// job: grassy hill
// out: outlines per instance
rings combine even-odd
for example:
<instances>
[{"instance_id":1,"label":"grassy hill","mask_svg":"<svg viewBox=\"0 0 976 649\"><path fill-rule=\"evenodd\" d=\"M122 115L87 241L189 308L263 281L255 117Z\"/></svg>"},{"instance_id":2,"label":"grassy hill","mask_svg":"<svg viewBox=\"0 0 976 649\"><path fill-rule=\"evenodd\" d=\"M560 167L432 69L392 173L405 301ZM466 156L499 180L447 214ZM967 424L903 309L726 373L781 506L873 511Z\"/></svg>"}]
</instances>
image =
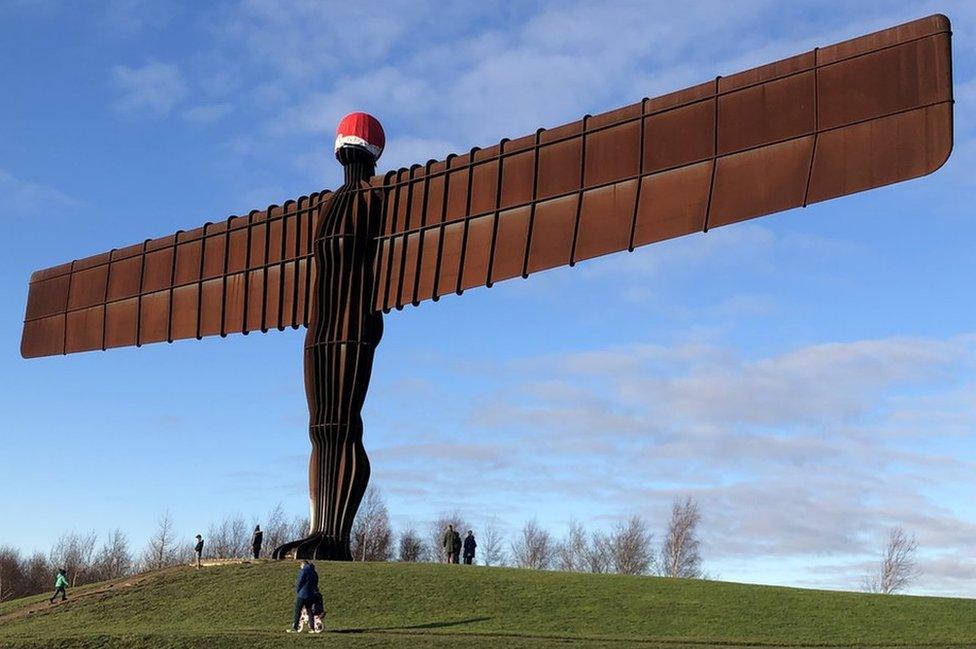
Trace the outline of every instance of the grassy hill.
<instances>
[{"instance_id":1,"label":"grassy hill","mask_svg":"<svg viewBox=\"0 0 976 649\"><path fill-rule=\"evenodd\" d=\"M290 621L296 563L261 562L218 565L198 570L182 567L72 590L68 603L49 606L44 595L0 604L0 647L44 647L263 648L324 646L337 647L491 647L534 648L555 646L575 648L666 647L670 649L732 647L976 647L976 600L871 595L713 582L421 564L346 564L321 562L317 565L328 612L329 634L293 636L283 633Z\"/></svg>"}]
</instances>

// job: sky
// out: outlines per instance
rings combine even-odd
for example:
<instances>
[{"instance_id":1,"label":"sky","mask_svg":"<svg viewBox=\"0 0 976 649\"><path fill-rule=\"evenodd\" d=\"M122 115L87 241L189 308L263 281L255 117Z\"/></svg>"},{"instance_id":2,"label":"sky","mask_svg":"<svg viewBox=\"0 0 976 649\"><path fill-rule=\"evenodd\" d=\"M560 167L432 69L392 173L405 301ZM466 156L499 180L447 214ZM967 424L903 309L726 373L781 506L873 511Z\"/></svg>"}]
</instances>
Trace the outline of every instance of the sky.
<instances>
[{"instance_id":1,"label":"sky","mask_svg":"<svg viewBox=\"0 0 976 649\"><path fill-rule=\"evenodd\" d=\"M251 0L212 2L0 2L0 204L4 271L0 277L0 543L46 551L60 532L122 529L141 547L165 510L187 538L229 514L259 517L280 502L292 516L307 514L307 418L302 381L302 333L293 330L29 360L19 358L19 341L30 272L341 184L331 148L335 125L345 112L364 109L382 119L388 142L380 172L521 135L936 12L953 20L955 147L949 162L932 176L480 289L387 315L364 416L373 483L381 489L396 527L424 529L441 512L459 509L477 530L492 520L510 535L533 517L558 536L573 518L595 531L639 513L660 537L673 499L689 495L701 502L704 568L716 579L855 590L875 564L889 529L898 525L918 538L921 573L911 593L976 597L976 312L971 289L976 272L973 165L976 161L976 4L961 2L572 2L342 3Z\"/></svg>"}]
</instances>

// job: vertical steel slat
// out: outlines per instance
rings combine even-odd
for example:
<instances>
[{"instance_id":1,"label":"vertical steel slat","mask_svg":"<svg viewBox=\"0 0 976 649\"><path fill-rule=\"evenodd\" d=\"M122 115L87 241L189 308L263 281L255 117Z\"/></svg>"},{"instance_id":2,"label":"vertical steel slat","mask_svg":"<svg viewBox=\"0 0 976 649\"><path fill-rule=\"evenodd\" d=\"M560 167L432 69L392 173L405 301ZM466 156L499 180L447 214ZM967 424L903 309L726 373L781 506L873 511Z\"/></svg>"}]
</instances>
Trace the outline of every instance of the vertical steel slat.
<instances>
[{"instance_id":1,"label":"vertical steel slat","mask_svg":"<svg viewBox=\"0 0 976 649\"><path fill-rule=\"evenodd\" d=\"M580 153L580 162L579 189L577 193L577 201L571 250L569 265L571 267L575 266L576 260L575 259L584 190L585 180L586 150L588 122L592 116L587 114L582 117L582 129Z\"/></svg>"},{"instance_id":2,"label":"vertical steel slat","mask_svg":"<svg viewBox=\"0 0 976 649\"><path fill-rule=\"evenodd\" d=\"M496 176L496 186L494 202L494 211L491 237L489 247L488 260L486 272L485 285L490 288L493 284L492 277L496 247L498 224L500 216L500 200L502 188L504 150L505 144L509 142L509 138L504 138L499 142L498 165Z\"/></svg>"},{"instance_id":3,"label":"vertical steel slat","mask_svg":"<svg viewBox=\"0 0 976 649\"><path fill-rule=\"evenodd\" d=\"M220 308L221 312L220 323L220 337L226 337L227 333L225 330L226 322L227 288L227 277L229 261L229 245L231 226L234 216L230 216L225 220L223 265L221 282L222 288L220 299Z\"/></svg>"},{"instance_id":4,"label":"vertical steel slat","mask_svg":"<svg viewBox=\"0 0 976 649\"><path fill-rule=\"evenodd\" d=\"M168 302L167 329L166 339L169 344L173 342L172 334L173 316L173 305L175 278L178 248L180 241L180 235L185 232L179 229L174 236L173 251L171 257L171 271L168 292Z\"/></svg>"},{"instance_id":5,"label":"vertical steel slat","mask_svg":"<svg viewBox=\"0 0 976 649\"><path fill-rule=\"evenodd\" d=\"M456 293L460 296L463 292L462 286L464 271L469 225L471 218L470 214L472 189L473 171L472 163L476 152L481 149L478 147L471 147L469 154L469 164L467 184L464 226L462 237L462 242L460 254Z\"/></svg>"},{"instance_id":6,"label":"vertical steel slat","mask_svg":"<svg viewBox=\"0 0 976 649\"><path fill-rule=\"evenodd\" d=\"M453 152L447 156L445 163L444 182L439 229L438 246L432 290L431 299L436 302L440 299L439 286L442 263L444 240L446 229L445 223L447 218L447 214L451 173L451 163L457 156Z\"/></svg>"},{"instance_id":7,"label":"vertical steel slat","mask_svg":"<svg viewBox=\"0 0 976 649\"><path fill-rule=\"evenodd\" d=\"M203 298L203 276L206 252L207 230L213 224L208 221L203 225L203 232L201 240L201 250L197 283L198 285L197 313L196 334L196 339L202 339L201 331Z\"/></svg>"},{"instance_id":8,"label":"vertical steel slat","mask_svg":"<svg viewBox=\"0 0 976 649\"><path fill-rule=\"evenodd\" d=\"M106 273L105 288L103 297L102 330L102 339L101 350L104 351L107 349L106 344L107 320L108 295L111 278L112 262L117 249L113 248L110 252ZM67 313L65 316L65 328L67 324ZM70 289L70 281L69 283L69 291ZM66 307L67 310L67 302Z\"/></svg>"},{"instance_id":9,"label":"vertical steel slat","mask_svg":"<svg viewBox=\"0 0 976 649\"><path fill-rule=\"evenodd\" d=\"M810 162L802 206L805 207L808 205L809 192L810 188L820 130L819 109L819 69L818 65L819 59L819 46L813 49L814 59L814 64L813 68L815 89L814 96L814 114L815 120L814 139L811 153Z\"/></svg>"},{"instance_id":10,"label":"vertical steel slat","mask_svg":"<svg viewBox=\"0 0 976 649\"><path fill-rule=\"evenodd\" d=\"M633 253L637 218L638 218L642 187L645 173L644 168L646 123L648 118L645 115L647 103L650 98L644 97L641 101L641 109L639 154L637 184L635 195L635 199L627 251Z\"/></svg>"},{"instance_id":11,"label":"vertical steel slat","mask_svg":"<svg viewBox=\"0 0 976 649\"><path fill-rule=\"evenodd\" d=\"M62 341L62 356L67 354L68 317L70 306L71 285L73 283L74 267L77 260L72 260L69 271L68 280L68 285L66 293L64 312L64 321Z\"/></svg>"},{"instance_id":12,"label":"vertical steel slat","mask_svg":"<svg viewBox=\"0 0 976 649\"><path fill-rule=\"evenodd\" d=\"M261 320L261 333L267 332L267 308L268 286L268 262L270 247L271 231L270 222L271 210L275 205L271 204L265 209L265 218L263 221L265 231L264 238L264 249L261 272L262 276Z\"/></svg>"},{"instance_id":13,"label":"vertical steel slat","mask_svg":"<svg viewBox=\"0 0 976 649\"><path fill-rule=\"evenodd\" d=\"M388 256L384 289L383 305L384 311L388 313L391 307L390 302L390 289L391 285L393 261L396 235L396 227L398 223L399 199L400 195L399 184L399 180L402 173L405 169L401 168L396 173L397 181L392 190L393 196L393 209L392 213L393 223L390 232L390 237L388 240Z\"/></svg>"},{"instance_id":14,"label":"vertical steel slat","mask_svg":"<svg viewBox=\"0 0 976 649\"><path fill-rule=\"evenodd\" d=\"M537 197L538 183L541 134L545 132L546 128L538 128L535 133L533 149L533 175L530 207L527 230L526 241L523 258L522 272L521 274L523 279L528 278L528 272L527 268L531 246L536 208L538 201Z\"/></svg>"},{"instance_id":15,"label":"vertical steel slat","mask_svg":"<svg viewBox=\"0 0 976 649\"><path fill-rule=\"evenodd\" d=\"M402 294L408 247L409 234L403 234L403 246L401 254L400 269L398 276L398 283L395 307L399 310L403 308ZM411 214L412 204L412 199L415 183L414 173L416 169L421 168L421 165L415 164L410 167L408 174L408 178L406 202L405 222L408 230L412 228Z\"/></svg>"},{"instance_id":16,"label":"vertical steel slat","mask_svg":"<svg viewBox=\"0 0 976 649\"><path fill-rule=\"evenodd\" d=\"M414 281L411 299L411 303L415 306L419 305L418 292L422 265L423 263L423 252L425 236L424 230L426 225L430 180L430 170L432 165L437 161L430 158L427 162L424 169L422 202L418 238L418 247L416 259L416 269L414 275Z\"/></svg>"},{"instance_id":17,"label":"vertical steel slat","mask_svg":"<svg viewBox=\"0 0 976 649\"><path fill-rule=\"evenodd\" d=\"M141 330L142 308L142 302L144 287L145 270L146 260L146 248L151 239L145 239L142 245L142 252L140 262L140 269L139 290L137 300L136 323L136 346L141 347ZM73 272L73 262L72 264L72 274ZM69 284L69 294L70 292L70 282Z\"/></svg>"},{"instance_id":18,"label":"vertical steel slat","mask_svg":"<svg viewBox=\"0 0 976 649\"><path fill-rule=\"evenodd\" d=\"M299 325L298 316L299 276L299 260L301 245L301 234L302 216L308 217L307 213L310 208L311 200L311 196L303 196L298 199L297 208L294 219L295 241L292 257L293 263L292 309L290 319L292 328L297 329ZM301 208L303 198L305 202L304 210Z\"/></svg>"},{"instance_id":19,"label":"vertical steel slat","mask_svg":"<svg viewBox=\"0 0 976 649\"><path fill-rule=\"evenodd\" d=\"M288 213L287 207L288 201L282 206L280 252L278 265L279 269L277 319L276 327L279 331L283 330L282 323L284 300L284 288L285 266L287 255L287 230L288 221L287 217ZM294 208L297 209L298 202L293 200Z\"/></svg>"},{"instance_id":20,"label":"vertical steel slat","mask_svg":"<svg viewBox=\"0 0 976 649\"><path fill-rule=\"evenodd\" d=\"M702 232L707 232L709 228L709 222L717 167L718 153L719 103L719 83L721 75L715 77L713 99L714 103L713 124L713 151L711 175L706 210Z\"/></svg>"},{"instance_id":21,"label":"vertical steel slat","mask_svg":"<svg viewBox=\"0 0 976 649\"><path fill-rule=\"evenodd\" d=\"M248 328L248 310L250 302L249 298L251 269L251 238L253 222L253 216L259 211L255 210L251 210L247 217L247 222L245 226L245 254L242 310L242 334L247 335L250 331Z\"/></svg>"},{"instance_id":22,"label":"vertical steel slat","mask_svg":"<svg viewBox=\"0 0 976 649\"><path fill-rule=\"evenodd\" d=\"M311 326L310 318L312 295L312 273L316 266L314 246L314 225L316 220L315 215L320 212L322 203L329 192L313 194L314 202L310 197L310 208L314 203L314 208L310 209L306 226L308 235L308 249L306 253L305 295L303 321L306 326Z\"/></svg>"}]
</instances>

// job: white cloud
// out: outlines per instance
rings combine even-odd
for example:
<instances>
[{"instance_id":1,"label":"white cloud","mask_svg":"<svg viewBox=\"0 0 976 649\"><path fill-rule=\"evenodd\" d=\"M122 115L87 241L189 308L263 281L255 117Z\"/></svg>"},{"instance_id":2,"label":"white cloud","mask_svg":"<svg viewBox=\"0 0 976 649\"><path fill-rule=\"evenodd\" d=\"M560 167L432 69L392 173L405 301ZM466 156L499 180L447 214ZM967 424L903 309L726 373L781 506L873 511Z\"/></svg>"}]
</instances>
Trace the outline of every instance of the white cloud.
<instances>
[{"instance_id":1,"label":"white cloud","mask_svg":"<svg viewBox=\"0 0 976 649\"><path fill-rule=\"evenodd\" d=\"M976 423L976 402L971 395L976 376L976 336L965 335L947 339L897 338L816 344L745 359L733 347L689 343L672 347L641 344L460 367L440 385L488 379L488 388L474 396L398 386L403 401L414 404L413 417L370 422L375 453L374 475L394 502L402 497L416 513L418 496L432 515L457 500L473 511L499 515L510 524L539 515L548 526L562 526L571 514L599 527L638 511L657 526L674 496L691 493L701 501L705 515L703 532L709 569L735 580L766 572L764 579L818 587L858 588L863 571L871 566L889 528L899 524L919 537L925 564L934 568L917 583L916 592L974 594L973 584L946 576L949 555L963 571L975 569L965 553L976 533L974 513L954 495L968 488L974 462L958 459L951 449ZM451 405L446 412L416 412L416 404L434 400ZM788 560L797 565L793 574L767 569ZM389 438L378 430L392 426L397 434Z\"/></svg>"},{"instance_id":2,"label":"white cloud","mask_svg":"<svg viewBox=\"0 0 976 649\"><path fill-rule=\"evenodd\" d=\"M187 109L182 112L182 117L187 121L200 124L207 124L215 122L228 114L233 110L233 106L228 103L217 103L213 104L205 104L192 107Z\"/></svg>"},{"instance_id":3,"label":"white cloud","mask_svg":"<svg viewBox=\"0 0 976 649\"><path fill-rule=\"evenodd\" d=\"M152 62L140 67L116 66L113 70L113 79L121 94L116 107L124 114L135 116L145 116L157 118L165 117L187 96L187 88L180 70L176 65L157 62Z\"/></svg>"},{"instance_id":4,"label":"white cloud","mask_svg":"<svg viewBox=\"0 0 976 649\"><path fill-rule=\"evenodd\" d=\"M31 216L45 209L49 209L53 206L70 207L78 204L77 200L55 188L39 183L27 181L16 177L0 168L0 212L9 217Z\"/></svg>"}]
</instances>

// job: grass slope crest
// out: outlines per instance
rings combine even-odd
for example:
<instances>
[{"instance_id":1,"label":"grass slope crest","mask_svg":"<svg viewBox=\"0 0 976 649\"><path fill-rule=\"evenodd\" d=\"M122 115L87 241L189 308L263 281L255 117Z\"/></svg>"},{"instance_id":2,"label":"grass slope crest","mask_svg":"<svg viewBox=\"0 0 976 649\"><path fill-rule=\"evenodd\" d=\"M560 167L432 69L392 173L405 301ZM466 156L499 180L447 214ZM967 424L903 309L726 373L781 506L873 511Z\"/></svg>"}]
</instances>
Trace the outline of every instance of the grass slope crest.
<instances>
[{"instance_id":1,"label":"grass slope crest","mask_svg":"<svg viewBox=\"0 0 976 649\"><path fill-rule=\"evenodd\" d=\"M211 566L198 570L184 566L71 590L68 603L48 605L46 595L0 603L0 648L62 647L215 648L246 647L253 649L321 645L336 647L395 647L534 648L555 646L587 648L656 647L705 649L723 647L976 647L976 600L874 595L679 579L580 574L446 565L383 563L316 563L327 606L327 635L288 635L297 566L295 562L249 562Z\"/></svg>"}]
</instances>

